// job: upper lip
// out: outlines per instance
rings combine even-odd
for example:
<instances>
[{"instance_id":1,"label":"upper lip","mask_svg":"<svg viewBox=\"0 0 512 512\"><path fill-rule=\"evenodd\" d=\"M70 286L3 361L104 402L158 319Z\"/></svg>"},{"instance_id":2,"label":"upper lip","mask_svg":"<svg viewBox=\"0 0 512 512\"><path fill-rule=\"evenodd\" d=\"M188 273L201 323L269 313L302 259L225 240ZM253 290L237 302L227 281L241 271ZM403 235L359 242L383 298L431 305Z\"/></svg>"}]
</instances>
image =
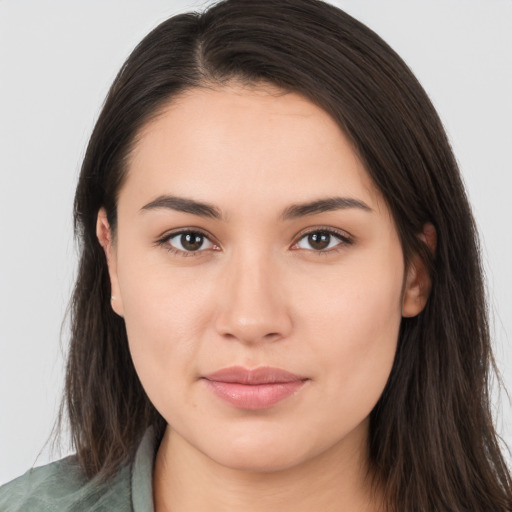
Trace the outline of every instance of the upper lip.
<instances>
[{"instance_id":1,"label":"upper lip","mask_svg":"<svg viewBox=\"0 0 512 512\"><path fill-rule=\"evenodd\" d=\"M204 376L203 378L213 381L229 383L235 383L251 385L285 383L306 380L306 378L278 368L268 367L261 367L250 369L238 366L235 366L222 369Z\"/></svg>"}]
</instances>

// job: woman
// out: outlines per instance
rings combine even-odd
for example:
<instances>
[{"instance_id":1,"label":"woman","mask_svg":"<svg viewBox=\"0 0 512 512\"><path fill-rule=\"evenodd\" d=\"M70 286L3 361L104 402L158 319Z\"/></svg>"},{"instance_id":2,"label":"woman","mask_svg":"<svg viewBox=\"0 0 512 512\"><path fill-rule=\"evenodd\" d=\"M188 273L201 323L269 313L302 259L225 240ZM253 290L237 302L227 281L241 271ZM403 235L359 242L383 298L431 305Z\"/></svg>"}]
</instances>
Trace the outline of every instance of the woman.
<instances>
[{"instance_id":1,"label":"woman","mask_svg":"<svg viewBox=\"0 0 512 512\"><path fill-rule=\"evenodd\" d=\"M73 328L66 384L66 403L77 456L28 473L0 490L0 503L9 510L51 509L168 510L511 510L511 478L499 450L488 406L487 375L492 362L474 224L457 168L439 119L421 87L398 56L371 31L333 6L310 0L223 1L200 15L179 15L158 26L133 52L115 80L90 140L75 198L75 226L83 247L73 302Z\"/></svg>"}]
</instances>

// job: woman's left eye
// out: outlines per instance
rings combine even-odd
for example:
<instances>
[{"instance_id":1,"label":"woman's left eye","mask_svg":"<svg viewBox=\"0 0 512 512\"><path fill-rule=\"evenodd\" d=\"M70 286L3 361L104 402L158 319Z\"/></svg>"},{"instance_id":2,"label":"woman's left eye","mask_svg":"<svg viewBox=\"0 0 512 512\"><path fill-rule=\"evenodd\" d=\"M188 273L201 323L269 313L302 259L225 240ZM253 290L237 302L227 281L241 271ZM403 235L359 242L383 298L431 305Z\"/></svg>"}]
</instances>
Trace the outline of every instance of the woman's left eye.
<instances>
[{"instance_id":1,"label":"woman's left eye","mask_svg":"<svg viewBox=\"0 0 512 512\"><path fill-rule=\"evenodd\" d=\"M338 246L351 243L350 239L337 233L326 230L316 230L308 233L302 236L295 245L296 248L320 252L337 248Z\"/></svg>"},{"instance_id":2,"label":"woman's left eye","mask_svg":"<svg viewBox=\"0 0 512 512\"><path fill-rule=\"evenodd\" d=\"M183 231L166 237L162 242L169 246L168 249L184 253L192 253L214 248L214 244L204 233L193 231Z\"/></svg>"}]
</instances>

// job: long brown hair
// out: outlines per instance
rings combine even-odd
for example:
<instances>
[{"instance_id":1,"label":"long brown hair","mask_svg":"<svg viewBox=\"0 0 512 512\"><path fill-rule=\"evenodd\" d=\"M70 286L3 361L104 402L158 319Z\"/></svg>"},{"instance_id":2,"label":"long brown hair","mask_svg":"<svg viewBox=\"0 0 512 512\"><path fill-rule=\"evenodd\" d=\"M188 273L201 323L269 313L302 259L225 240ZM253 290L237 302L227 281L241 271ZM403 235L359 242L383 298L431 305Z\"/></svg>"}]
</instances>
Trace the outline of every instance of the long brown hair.
<instances>
[{"instance_id":1,"label":"long brown hair","mask_svg":"<svg viewBox=\"0 0 512 512\"><path fill-rule=\"evenodd\" d=\"M133 51L114 81L93 132L85 156L75 198L75 229L81 248L79 271L72 301L72 335L67 369L65 401L74 445L85 474L107 477L130 460L145 429L152 424L160 436L167 424L145 395L131 360L123 321L110 308L110 285L104 253L97 240L95 230L98 209L105 206L110 224L115 231L117 197L122 184L131 148L141 128L180 92L195 87L218 86L233 80L249 83L266 82L301 94L327 111L350 139L393 214L407 264L412 254L420 254L429 266L433 287L426 308L418 317L402 319L395 362L385 390L370 417L370 461L373 474L382 483L390 510L416 511L512 511L512 486L510 474L501 454L490 411L489 376L493 366L478 242L474 222L457 166L439 117L421 86L399 56L375 33L342 11L318 0L225 0L199 14L193 13L174 16L155 28ZM437 246L434 258L417 236L426 222L433 223L437 232Z\"/></svg>"}]
</instances>

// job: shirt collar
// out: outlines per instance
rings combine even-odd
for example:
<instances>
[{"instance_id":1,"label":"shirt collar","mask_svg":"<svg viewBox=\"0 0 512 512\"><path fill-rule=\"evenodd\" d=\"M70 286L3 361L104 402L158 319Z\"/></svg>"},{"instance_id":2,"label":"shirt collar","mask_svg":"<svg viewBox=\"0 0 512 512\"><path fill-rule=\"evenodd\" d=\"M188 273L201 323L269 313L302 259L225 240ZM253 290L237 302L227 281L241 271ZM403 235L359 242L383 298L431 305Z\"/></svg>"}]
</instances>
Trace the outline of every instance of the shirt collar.
<instances>
[{"instance_id":1,"label":"shirt collar","mask_svg":"<svg viewBox=\"0 0 512 512\"><path fill-rule=\"evenodd\" d=\"M153 427L149 427L146 431L138 447L132 468L131 479L131 491L133 507L133 512L154 512L152 481L153 479L153 470L156 451L156 441Z\"/></svg>"}]
</instances>

